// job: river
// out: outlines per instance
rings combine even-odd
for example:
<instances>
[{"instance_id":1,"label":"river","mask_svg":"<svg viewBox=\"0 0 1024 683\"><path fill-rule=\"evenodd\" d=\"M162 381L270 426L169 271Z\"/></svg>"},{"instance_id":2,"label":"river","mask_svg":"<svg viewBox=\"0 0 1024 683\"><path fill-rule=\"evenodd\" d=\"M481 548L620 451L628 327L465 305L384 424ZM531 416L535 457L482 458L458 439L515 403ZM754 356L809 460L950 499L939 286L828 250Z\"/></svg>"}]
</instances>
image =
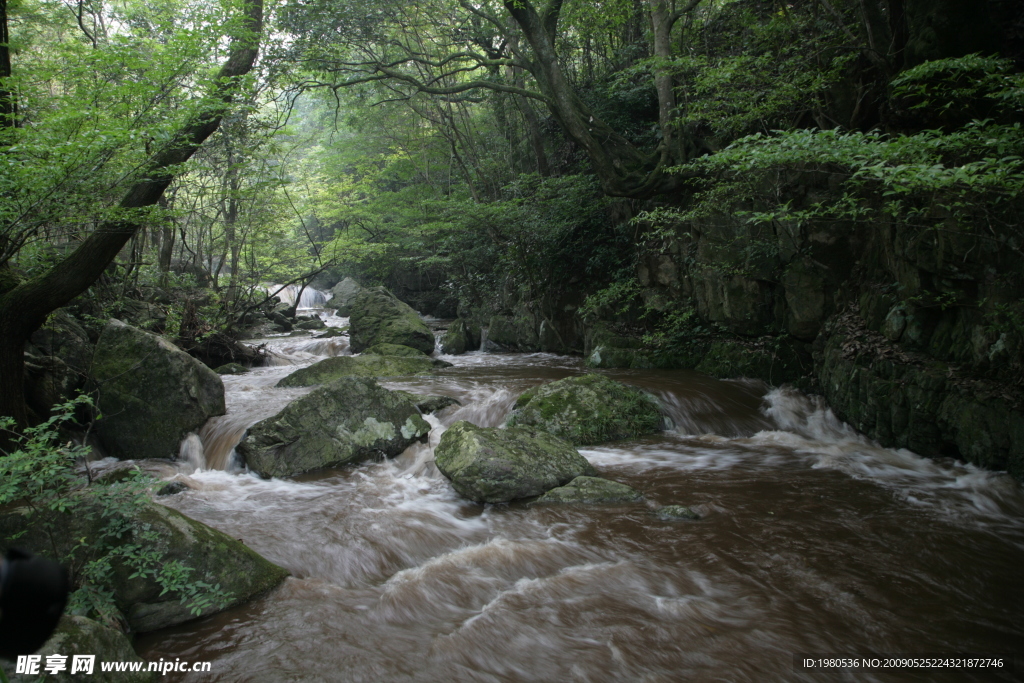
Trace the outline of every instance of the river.
<instances>
[{"instance_id":1,"label":"river","mask_svg":"<svg viewBox=\"0 0 1024 683\"><path fill-rule=\"evenodd\" d=\"M1014 671L807 670L794 666L796 654L1020 654L1024 643L1024 494L1008 475L879 447L837 420L824 405L797 392L748 381L720 381L689 371L607 371L615 379L645 388L658 397L677 428L656 436L579 449L604 476L641 490L646 502L613 506L478 505L461 499L432 465L432 450L446 427L463 418L482 426L500 426L519 393L533 385L588 371L578 358L541 354L474 353L442 357L455 365L433 375L381 382L389 388L452 396L464 404L431 417L430 444L415 445L393 460L318 472L286 480L265 480L232 467L232 447L250 423L273 414L309 389L276 389L272 385L300 365L348 351L346 338L276 338L269 342L280 364L225 378L229 412L203 429L209 466L185 477L192 490L159 500L235 537L293 574L280 588L244 606L139 638L138 650L146 660L212 661L211 674L187 674L186 681L775 681L1016 680ZM688 505L703 517L698 521L662 521L652 510L666 504Z\"/></svg>"}]
</instances>

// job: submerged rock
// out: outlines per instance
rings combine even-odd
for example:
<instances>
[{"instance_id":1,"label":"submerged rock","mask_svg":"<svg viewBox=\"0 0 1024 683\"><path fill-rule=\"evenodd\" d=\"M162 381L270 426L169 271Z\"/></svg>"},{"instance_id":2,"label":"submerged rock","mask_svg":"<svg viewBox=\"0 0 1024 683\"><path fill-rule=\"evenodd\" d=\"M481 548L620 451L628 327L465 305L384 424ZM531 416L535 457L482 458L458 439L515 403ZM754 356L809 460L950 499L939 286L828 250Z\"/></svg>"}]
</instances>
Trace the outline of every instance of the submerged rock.
<instances>
[{"instance_id":1,"label":"submerged rock","mask_svg":"<svg viewBox=\"0 0 1024 683\"><path fill-rule=\"evenodd\" d=\"M327 383L342 377L385 377L424 374L436 369L434 359L424 356L418 358L408 357L367 355L355 357L351 356L339 356L325 359L307 367L300 369L277 382L277 387L296 387Z\"/></svg>"},{"instance_id":2,"label":"submerged rock","mask_svg":"<svg viewBox=\"0 0 1024 683\"><path fill-rule=\"evenodd\" d=\"M189 570L188 580L220 587L226 598L223 603L206 607L201 615L206 616L242 603L274 587L288 575L288 571L269 562L237 540L163 505L149 502L136 510L119 509L112 515L102 516L98 504L91 504L56 516L46 531L35 521L39 518L24 507L0 515L0 537L5 543L16 536L19 546L53 559L63 560L73 551L77 563L97 559L99 550L112 543L117 545L139 543L156 552L161 566L176 560ZM151 575L139 576L134 568L115 560L109 582L115 603L135 632L152 631L195 619L190 601L182 602L180 594L166 591ZM113 538L104 535L112 521L123 527L120 537Z\"/></svg>"},{"instance_id":3,"label":"submerged rock","mask_svg":"<svg viewBox=\"0 0 1024 683\"><path fill-rule=\"evenodd\" d=\"M54 674L45 674L45 680L60 683L89 680L99 683L147 683L156 679L156 672L141 671L137 672L103 673L98 662L145 662L135 652L128 637L120 631L103 625L87 617L64 614L54 633L35 654L42 656L40 671L44 670L49 655L58 655L66 657L64 671ZM92 674L78 673L71 675L73 655L95 655ZM7 673L11 683L33 683L39 679L39 675L15 674L15 663L0 660L0 664Z\"/></svg>"},{"instance_id":4,"label":"submerged rock","mask_svg":"<svg viewBox=\"0 0 1024 683\"><path fill-rule=\"evenodd\" d=\"M225 414L224 388L220 378L215 372L162 337L138 329L112 319L105 327L97 343L91 371L91 381L98 394L97 405L103 417L96 424L97 434L110 455L123 459L172 458L177 454L180 441L188 432L198 430L209 417Z\"/></svg>"},{"instance_id":5,"label":"submerged rock","mask_svg":"<svg viewBox=\"0 0 1024 683\"><path fill-rule=\"evenodd\" d=\"M394 457L430 431L430 426L421 416L414 402L407 394L384 389L371 379L360 377L343 377L293 402L275 416L262 421L251 427L237 449L250 468L264 476L290 476L317 469L343 465L381 456Z\"/></svg>"},{"instance_id":6,"label":"submerged rock","mask_svg":"<svg viewBox=\"0 0 1024 683\"><path fill-rule=\"evenodd\" d=\"M326 306L337 310L339 316L347 316L351 315L352 309L352 304L355 298L363 288L357 281L350 277L347 277L332 288L331 292L332 296L328 301Z\"/></svg>"},{"instance_id":7,"label":"submerged rock","mask_svg":"<svg viewBox=\"0 0 1024 683\"><path fill-rule=\"evenodd\" d=\"M643 500L643 494L624 484L601 478L588 476L579 476L563 486L552 489L540 497L536 502L541 503L573 503L602 504L632 502Z\"/></svg>"},{"instance_id":8,"label":"submerged rock","mask_svg":"<svg viewBox=\"0 0 1024 683\"><path fill-rule=\"evenodd\" d=\"M462 406L463 404L456 399L448 396L438 395L422 395L414 394L413 397L419 410L426 414L436 412L453 405Z\"/></svg>"},{"instance_id":9,"label":"submerged rock","mask_svg":"<svg viewBox=\"0 0 1024 683\"><path fill-rule=\"evenodd\" d=\"M238 363L228 363L217 367L214 371L220 375L235 375L248 373L250 369Z\"/></svg>"},{"instance_id":10,"label":"submerged rock","mask_svg":"<svg viewBox=\"0 0 1024 683\"><path fill-rule=\"evenodd\" d=\"M518 427L503 429L484 428L465 421L456 423L443 434L435 453L435 464L461 495L478 502L495 503L536 496L568 482L581 475L595 475L595 469L569 443L544 431Z\"/></svg>"},{"instance_id":11,"label":"submerged rock","mask_svg":"<svg viewBox=\"0 0 1024 683\"><path fill-rule=\"evenodd\" d=\"M688 507L679 505L667 505L657 509L654 514L660 518L666 520L697 520L701 519L700 515Z\"/></svg>"},{"instance_id":12,"label":"submerged rock","mask_svg":"<svg viewBox=\"0 0 1024 683\"><path fill-rule=\"evenodd\" d=\"M384 343L404 345L421 351L426 354L432 353L435 346L435 336L413 309L393 296L388 290L382 287L362 289L352 301L352 310L350 318L350 334L352 351L358 353L374 345Z\"/></svg>"},{"instance_id":13,"label":"submerged rock","mask_svg":"<svg viewBox=\"0 0 1024 683\"><path fill-rule=\"evenodd\" d=\"M654 399L642 391L597 374L590 374L556 381L527 390L519 398L506 423L510 426L529 426L547 431L578 445L586 445L649 434L661 429L663 422L660 408Z\"/></svg>"}]
</instances>

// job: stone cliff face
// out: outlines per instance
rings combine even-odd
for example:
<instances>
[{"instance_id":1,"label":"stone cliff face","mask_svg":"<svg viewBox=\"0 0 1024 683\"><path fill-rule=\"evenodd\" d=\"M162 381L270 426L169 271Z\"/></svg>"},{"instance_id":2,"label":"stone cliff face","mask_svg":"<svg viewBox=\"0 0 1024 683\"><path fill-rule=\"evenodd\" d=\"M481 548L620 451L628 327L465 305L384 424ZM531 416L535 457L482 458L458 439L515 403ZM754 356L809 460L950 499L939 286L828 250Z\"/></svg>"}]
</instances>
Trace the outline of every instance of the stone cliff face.
<instances>
[{"instance_id":1,"label":"stone cliff face","mask_svg":"<svg viewBox=\"0 0 1024 683\"><path fill-rule=\"evenodd\" d=\"M1017 479L1024 479L1024 406L1020 299L1024 293L1024 253L1010 231L960 225L938 214L921 221L927 228L880 221L868 224L836 223L815 226L776 224L754 226L740 218L719 217L682 226L675 237L640 262L639 277L647 301L687 302L695 307L701 319L715 324L737 338L717 345L750 347L767 334L813 350L813 387L822 393L840 417L887 446L906 447L926 456L955 456L993 469L1008 469ZM827 180L803 177L791 184L795 205L811 205L829 191ZM729 375L743 368L776 384L779 378L737 366L710 362L712 344L695 367L713 374Z\"/></svg>"}]
</instances>

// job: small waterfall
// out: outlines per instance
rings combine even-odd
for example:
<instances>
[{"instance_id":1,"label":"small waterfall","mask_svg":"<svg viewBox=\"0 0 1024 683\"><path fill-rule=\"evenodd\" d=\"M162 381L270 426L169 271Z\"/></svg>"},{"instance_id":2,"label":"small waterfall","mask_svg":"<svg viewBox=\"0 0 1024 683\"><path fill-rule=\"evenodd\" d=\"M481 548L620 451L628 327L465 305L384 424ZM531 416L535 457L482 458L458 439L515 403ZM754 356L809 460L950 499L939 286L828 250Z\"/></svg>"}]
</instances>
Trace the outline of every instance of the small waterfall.
<instances>
[{"instance_id":1,"label":"small waterfall","mask_svg":"<svg viewBox=\"0 0 1024 683\"><path fill-rule=\"evenodd\" d=\"M194 470L205 470L207 466L203 442L196 433L190 431L181 442L178 457L179 461L190 464Z\"/></svg>"},{"instance_id":2,"label":"small waterfall","mask_svg":"<svg viewBox=\"0 0 1024 683\"><path fill-rule=\"evenodd\" d=\"M318 308L323 306L327 301L327 293L311 287L307 287L302 290L301 298L299 298L297 308L302 309ZM277 284L269 284L264 287L268 294L272 294L276 292L281 301L290 305L294 305L299 294L299 285L288 285L281 289L281 285Z\"/></svg>"},{"instance_id":3,"label":"small waterfall","mask_svg":"<svg viewBox=\"0 0 1024 683\"><path fill-rule=\"evenodd\" d=\"M480 346L478 350L484 352L488 350L487 346L488 342L489 327L481 327L481 341Z\"/></svg>"}]
</instances>

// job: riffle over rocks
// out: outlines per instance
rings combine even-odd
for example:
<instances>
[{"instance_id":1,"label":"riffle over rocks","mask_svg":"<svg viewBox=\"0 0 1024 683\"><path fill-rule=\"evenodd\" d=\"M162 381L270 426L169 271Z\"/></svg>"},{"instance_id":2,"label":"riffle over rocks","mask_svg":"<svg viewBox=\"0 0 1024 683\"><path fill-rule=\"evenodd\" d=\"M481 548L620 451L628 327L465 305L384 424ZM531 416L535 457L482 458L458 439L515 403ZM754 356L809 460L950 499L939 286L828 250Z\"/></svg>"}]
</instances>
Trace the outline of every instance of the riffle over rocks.
<instances>
[{"instance_id":1,"label":"riffle over rocks","mask_svg":"<svg viewBox=\"0 0 1024 683\"><path fill-rule=\"evenodd\" d=\"M507 421L509 426L527 426L547 431L576 445L593 444L654 433L662 428L663 422L660 407L652 397L637 389L597 374L589 374L560 380L529 389L519 397Z\"/></svg>"},{"instance_id":2,"label":"riffle over rocks","mask_svg":"<svg viewBox=\"0 0 1024 683\"><path fill-rule=\"evenodd\" d=\"M430 431L430 425L422 418L414 400L407 393L386 390L371 379L363 377L342 377L293 402L275 416L262 421L252 427L236 449L251 470L268 477L283 477L323 468L339 466L379 457L394 457Z\"/></svg>"},{"instance_id":3,"label":"riffle over rocks","mask_svg":"<svg viewBox=\"0 0 1024 683\"><path fill-rule=\"evenodd\" d=\"M482 428L464 420L456 423L443 434L435 453L435 465L451 482L456 491L470 500L486 503L498 503L537 496L571 481L581 475L596 475L595 469L571 444L545 431L520 427L504 429Z\"/></svg>"},{"instance_id":4,"label":"riffle over rocks","mask_svg":"<svg viewBox=\"0 0 1024 683\"><path fill-rule=\"evenodd\" d=\"M435 346L435 338L433 333L411 307L399 300L383 287L363 288L352 300L352 310L350 316L350 345L353 352L358 353L374 345L384 343L402 345L416 349L426 354L432 353Z\"/></svg>"},{"instance_id":5,"label":"riffle over rocks","mask_svg":"<svg viewBox=\"0 0 1024 683\"><path fill-rule=\"evenodd\" d=\"M210 417L226 413L223 383L215 372L162 337L137 329L117 320L107 322L97 343L91 369L91 384L98 394L97 405L102 416L96 423L96 432L109 454L122 459L171 458L177 454L181 439L189 432L198 430Z\"/></svg>"},{"instance_id":6,"label":"riffle over rocks","mask_svg":"<svg viewBox=\"0 0 1024 683\"><path fill-rule=\"evenodd\" d=\"M966 376L952 365L899 347L880 334L867 329L857 314L848 314L831 321L814 356L824 398L839 417L870 437L890 446L906 448L928 457L956 457L989 469L1006 470L1018 480L1024 480L1024 421L1018 397L1008 393L996 383Z\"/></svg>"}]
</instances>

